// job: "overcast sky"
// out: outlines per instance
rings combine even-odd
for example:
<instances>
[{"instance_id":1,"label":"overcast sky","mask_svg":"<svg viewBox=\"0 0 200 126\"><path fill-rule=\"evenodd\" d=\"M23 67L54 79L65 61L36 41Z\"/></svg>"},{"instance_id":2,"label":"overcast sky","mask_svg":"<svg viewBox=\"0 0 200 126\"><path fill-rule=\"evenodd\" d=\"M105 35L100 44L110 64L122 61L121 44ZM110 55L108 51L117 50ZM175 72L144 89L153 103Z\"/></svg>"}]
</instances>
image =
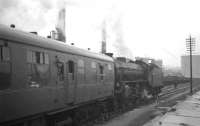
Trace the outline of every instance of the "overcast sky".
<instances>
[{"instance_id":1,"label":"overcast sky","mask_svg":"<svg viewBox=\"0 0 200 126\"><path fill-rule=\"evenodd\" d=\"M10 25L11 23L16 24L16 28L28 31L38 31L40 35L46 36L54 27L57 21L57 15L60 8L65 7L66 9L66 37L68 42L74 42L76 46L87 49L89 47L92 51L99 52L100 50L102 37L101 32L103 26L102 25L104 21L106 22L107 36L107 52L114 52L116 56L121 56L134 57L138 56L145 57L150 57L158 59L162 59L165 66L180 66L180 56L185 54L185 39L190 34L196 38L197 43L199 42L200 34L200 1L190 0L69 0L64 1L62 0L20 0L0 0L0 15L1 13L0 24ZM196 49L198 55L198 46Z\"/></svg>"}]
</instances>

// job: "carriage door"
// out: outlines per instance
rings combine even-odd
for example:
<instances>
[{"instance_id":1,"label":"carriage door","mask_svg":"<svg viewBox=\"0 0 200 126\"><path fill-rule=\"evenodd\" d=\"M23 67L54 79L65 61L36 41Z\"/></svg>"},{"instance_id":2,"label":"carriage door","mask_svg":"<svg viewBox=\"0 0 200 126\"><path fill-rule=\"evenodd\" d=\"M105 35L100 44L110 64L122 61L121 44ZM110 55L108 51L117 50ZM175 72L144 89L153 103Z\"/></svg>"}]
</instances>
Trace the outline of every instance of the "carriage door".
<instances>
[{"instance_id":1,"label":"carriage door","mask_svg":"<svg viewBox=\"0 0 200 126\"><path fill-rule=\"evenodd\" d=\"M10 88L9 87L11 83L11 69L10 54L10 49L7 44L4 44L3 46L3 42L2 44L0 40L0 91L4 89Z\"/></svg>"},{"instance_id":2,"label":"carriage door","mask_svg":"<svg viewBox=\"0 0 200 126\"><path fill-rule=\"evenodd\" d=\"M67 71L67 77L68 91L68 103L72 103L75 102L75 98L76 86L76 81L77 83L76 76L76 65L74 61L70 60L69 60L66 65Z\"/></svg>"}]
</instances>

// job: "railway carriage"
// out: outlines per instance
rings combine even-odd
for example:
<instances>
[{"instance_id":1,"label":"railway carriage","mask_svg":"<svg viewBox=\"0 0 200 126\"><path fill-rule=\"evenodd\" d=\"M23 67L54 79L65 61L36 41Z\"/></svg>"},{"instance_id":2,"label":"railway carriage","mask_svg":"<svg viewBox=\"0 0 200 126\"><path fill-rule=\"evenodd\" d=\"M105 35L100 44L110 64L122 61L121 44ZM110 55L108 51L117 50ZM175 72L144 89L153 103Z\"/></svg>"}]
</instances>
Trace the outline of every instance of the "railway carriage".
<instances>
[{"instance_id":1,"label":"railway carriage","mask_svg":"<svg viewBox=\"0 0 200 126\"><path fill-rule=\"evenodd\" d=\"M67 111L87 103L89 102L100 101L109 97L113 96L114 88L114 66L113 59L105 55L93 53L77 48L70 46L58 41L37 36L31 33L27 33L11 28L0 26L0 124L2 125L7 122L11 123L24 125L24 122L31 125L44 125L45 122L44 119L50 115L59 115L60 112ZM24 118L23 122L20 121ZM41 121L44 121L42 124Z\"/></svg>"}]
</instances>

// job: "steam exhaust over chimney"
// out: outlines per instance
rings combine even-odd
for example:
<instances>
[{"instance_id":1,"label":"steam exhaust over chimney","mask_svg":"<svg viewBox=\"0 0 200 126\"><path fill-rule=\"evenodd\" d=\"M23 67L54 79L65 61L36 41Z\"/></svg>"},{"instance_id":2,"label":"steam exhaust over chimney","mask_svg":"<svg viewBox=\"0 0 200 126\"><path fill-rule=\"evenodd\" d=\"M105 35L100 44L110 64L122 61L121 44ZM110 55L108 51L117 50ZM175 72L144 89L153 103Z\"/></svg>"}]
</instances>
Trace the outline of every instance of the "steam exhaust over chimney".
<instances>
[{"instance_id":1,"label":"steam exhaust over chimney","mask_svg":"<svg viewBox=\"0 0 200 126\"><path fill-rule=\"evenodd\" d=\"M65 27L65 15L66 11L65 13L65 8L64 8L60 10L59 13L58 18L58 22L56 27L57 35L57 40L61 41L66 42Z\"/></svg>"},{"instance_id":2,"label":"steam exhaust over chimney","mask_svg":"<svg viewBox=\"0 0 200 126\"><path fill-rule=\"evenodd\" d=\"M106 23L104 19L102 30L102 42L101 49L101 53L104 54L106 53Z\"/></svg>"}]
</instances>

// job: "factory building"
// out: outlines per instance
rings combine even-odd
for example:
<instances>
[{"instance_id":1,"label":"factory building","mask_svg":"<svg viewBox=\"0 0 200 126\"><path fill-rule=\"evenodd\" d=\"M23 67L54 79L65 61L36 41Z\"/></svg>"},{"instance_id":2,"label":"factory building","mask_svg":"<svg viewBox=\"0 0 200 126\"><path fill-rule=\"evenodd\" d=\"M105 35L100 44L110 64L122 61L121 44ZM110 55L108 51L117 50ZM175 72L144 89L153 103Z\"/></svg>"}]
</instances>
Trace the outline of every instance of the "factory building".
<instances>
[{"instance_id":1,"label":"factory building","mask_svg":"<svg viewBox=\"0 0 200 126\"><path fill-rule=\"evenodd\" d=\"M190 77L190 56L188 55L184 55L186 56L181 56L181 71L183 75L183 76L188 77ZM200 78L200 55L193 55L192 58L192 64L193 70L192 68L193 77L196 78Z\"/></svg>"}]
</instances>

